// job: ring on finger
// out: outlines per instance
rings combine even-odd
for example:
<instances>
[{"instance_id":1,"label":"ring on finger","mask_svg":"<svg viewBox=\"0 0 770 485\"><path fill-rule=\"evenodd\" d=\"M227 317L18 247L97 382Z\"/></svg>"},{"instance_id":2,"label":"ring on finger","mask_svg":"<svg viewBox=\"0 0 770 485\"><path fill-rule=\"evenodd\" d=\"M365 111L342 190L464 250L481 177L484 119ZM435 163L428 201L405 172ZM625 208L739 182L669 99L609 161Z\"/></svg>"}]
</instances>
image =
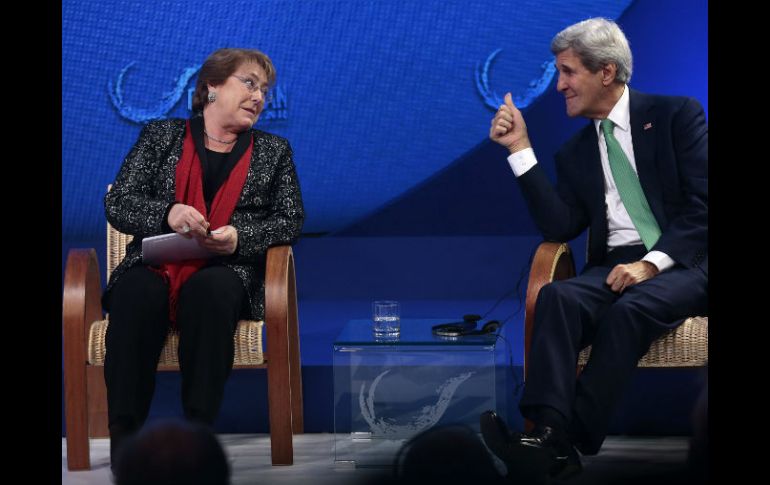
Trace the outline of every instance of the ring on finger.
<instances>
[{"instance_id":1,"label":"ring on finger","mask_svg":"<svg viewBox=\"0 0 770 485\"><path fill-rule=\"evenodd\" d=\"M191 229L189 225L185 224L184 225L182 228L182 232L185 233L191 232L190 231Z\"/></svg>"}]
</instances>

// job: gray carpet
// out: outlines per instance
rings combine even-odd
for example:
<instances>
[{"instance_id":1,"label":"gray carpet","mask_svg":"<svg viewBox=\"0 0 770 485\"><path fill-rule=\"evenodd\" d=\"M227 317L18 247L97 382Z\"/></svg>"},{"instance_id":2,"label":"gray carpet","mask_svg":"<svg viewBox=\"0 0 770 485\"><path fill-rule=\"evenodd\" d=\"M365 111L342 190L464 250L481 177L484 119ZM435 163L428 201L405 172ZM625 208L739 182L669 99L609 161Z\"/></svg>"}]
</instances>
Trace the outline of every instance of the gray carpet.
<instances>
[{"instance_id":1,"label":"gray carpet","mask_svg":"<svg viewBox=\"0 0 770 485\"><path fill-rule=\"evenodd\" d=\"M270 465L270 444L268 434L227 434L218 436L230 460L233 484L293 484L297 483L320 484L351 484L366 483L387 472L387 470L372 468L357 468L352 465L334 462L334 439L332 434L307 434L295 436L294 446L295 458L293 466L274 467ZM609 436L599 455L583 458L584 473L564 482L573 485L596 484L610 484L639 485L644 484L663 485L689 483L690 475L687 467L688 437L645 437ZM105 439L91 439L91 457L92 471L69 472L66 467L66 440L62 438L62 484L91 485L112 483L109 461L109 441Z\"/></svg>"}]
</instances>

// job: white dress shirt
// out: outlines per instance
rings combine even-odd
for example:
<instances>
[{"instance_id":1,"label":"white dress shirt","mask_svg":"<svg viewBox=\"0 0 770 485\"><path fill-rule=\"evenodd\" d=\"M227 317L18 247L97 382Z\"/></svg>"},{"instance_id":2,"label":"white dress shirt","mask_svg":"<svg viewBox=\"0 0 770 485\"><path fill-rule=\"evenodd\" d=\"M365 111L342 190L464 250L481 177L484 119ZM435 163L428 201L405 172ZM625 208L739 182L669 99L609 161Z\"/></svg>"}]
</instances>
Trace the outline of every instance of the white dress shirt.
<instances>
[{"instance_id":1,"label":"white dress shirt","mask_svg":"<svg viewBox=\"0 0 770 485\"><path fill-rule=\"evenodd\" d=\"M600 120L596 119L594 125L598 135L599 150L604 180L605 195L608 223L608 235L607 242L608 252L619 246L635 245L642 244L640 236L623 204L613 178L609 163L604 135L600 127ZM615 124L614 135L628 159L634 171L637 172L635 161L630 124L629 97L629 90L625 85L623 94L607 117ZM508 156L508 162L517 178L538 163L532 148L528 148ZM668 269L675 264L674 260L666 254L660 251L650 251L642 259L653 264L661 271Z\"/></svg>"}]
</instances>

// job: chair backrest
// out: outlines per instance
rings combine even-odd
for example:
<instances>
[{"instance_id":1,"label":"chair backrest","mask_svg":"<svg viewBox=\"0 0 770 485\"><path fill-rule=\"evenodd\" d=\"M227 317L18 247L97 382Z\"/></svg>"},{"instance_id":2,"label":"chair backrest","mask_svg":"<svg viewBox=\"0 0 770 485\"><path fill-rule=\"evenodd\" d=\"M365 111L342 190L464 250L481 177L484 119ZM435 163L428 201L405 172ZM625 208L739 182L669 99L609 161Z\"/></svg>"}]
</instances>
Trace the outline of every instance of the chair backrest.
<instances>
[{"instance_id":1,"label":"chair backrest","mask_svg":"<svg viewBox=\"0 0 770 485\"><path fill-rule=\"evenodd\" d=\"M107 255L106 278L108 282L112 272L119 264L125 256L126 246L133 240L133 236L121 233L113 227L107 221ZM107 193L111 190L112 184L107 185Z\"/></svg>"},{"instance_id":2,"label":"chair backrest","mask_svg":"<svg viewBox=\"0 0 770 485\"><path fill-rule=\"evenodd\" d=\"M108 223L107 224L107 257L106 276L108 281L112 272L123 259L125 257L126 249L126 245L133 240L133 236L121 233Z\"/></svg>"}]
</instances>

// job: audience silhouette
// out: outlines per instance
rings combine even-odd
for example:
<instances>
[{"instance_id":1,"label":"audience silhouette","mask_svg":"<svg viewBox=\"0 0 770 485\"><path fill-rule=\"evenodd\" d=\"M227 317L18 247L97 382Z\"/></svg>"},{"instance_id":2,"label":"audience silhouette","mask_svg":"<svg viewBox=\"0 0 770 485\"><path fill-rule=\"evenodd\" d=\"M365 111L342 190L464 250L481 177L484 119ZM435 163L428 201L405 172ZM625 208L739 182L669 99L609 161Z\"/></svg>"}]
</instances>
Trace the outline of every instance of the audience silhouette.
<instances>
[{"instance_id":1,"label":"audience silhouette","mask_svg":"<svg viewBox=\"0 0 770 485\"><path fill-rule=\"evenodd\" d=\"M212 430L200 424L175 419L161 421L147 425L138 433L127 440L120 450L113 468L116 485L148 485L152 484L175 485L192 485L205 484L228 485L230 481L230 467L224 450Z\"/></svg>"},{"instance_id":2,"label":"audience silhouette","mask_svg":"<svg viewBox=\"0 0 770 485\"><path fill-rule=\"evenodd\" d=\"M424 484L428 483L455 484L493 484L504 483L503 477L496 467L492 457L476 432L466 425L447 425L428 429L412 438L403 446L394 460L393 475L398 484Z\"/></svg>"}]
</instances>

